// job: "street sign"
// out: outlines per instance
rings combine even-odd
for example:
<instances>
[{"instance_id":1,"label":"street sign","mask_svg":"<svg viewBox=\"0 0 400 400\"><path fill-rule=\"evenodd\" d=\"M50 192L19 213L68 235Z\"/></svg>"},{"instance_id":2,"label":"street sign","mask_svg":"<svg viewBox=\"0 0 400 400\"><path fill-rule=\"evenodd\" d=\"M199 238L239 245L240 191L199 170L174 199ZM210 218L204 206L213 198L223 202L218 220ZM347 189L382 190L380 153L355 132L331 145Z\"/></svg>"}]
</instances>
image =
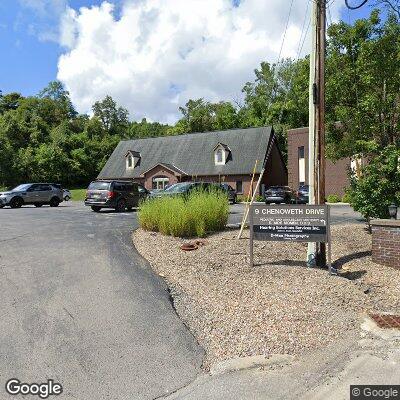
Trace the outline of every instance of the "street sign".
<instances>
[{"instance_id":1,"label":"street sign","mask_svg":"<svg viewBox=\"0 0 400 400\"><path fill-rule=\"evenodd\" d=\"M292 242L327 242L329 247L328 258L328 263L329 269L331 272L330 227L330 223L329 206L325 205L252 205L250 211L250 262L253 266L253 241L256 240Z\"/></svg>"}]
</instances>

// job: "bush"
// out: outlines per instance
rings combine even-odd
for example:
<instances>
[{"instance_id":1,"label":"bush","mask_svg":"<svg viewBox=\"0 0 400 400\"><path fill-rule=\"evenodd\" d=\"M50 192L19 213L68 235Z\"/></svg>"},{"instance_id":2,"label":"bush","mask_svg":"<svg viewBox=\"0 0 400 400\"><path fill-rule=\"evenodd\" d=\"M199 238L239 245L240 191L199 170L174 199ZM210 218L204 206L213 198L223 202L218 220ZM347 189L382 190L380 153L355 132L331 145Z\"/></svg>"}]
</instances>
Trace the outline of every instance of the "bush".
<instances>
[{"instance_id":1,"label":"bush","mask_svg":"<svg viewBox=\"0 0 400 400\"><path fill-rule=\"evenodd\" d=\"M350 197L349 193L345 193L342 198L342 202L345 203L350 203L351 199L350 201Z\"/></svg>"},{"instance_id":2,"label":"bush","mask_svg":"<svg viewBox=\"0 0 400 400\"><path fill-rule=\"evenodd\" d=\"M370 160L369 164L363 168L362 173L360 178L351 177L351 186L348 192L350 197L350 203L355 211L359 211L363 216L369 220L371 218L389 218L388 207L392 202L400 206L400 149L392 145L386 147L379 155Z\"/></svg>"},{"instance_id":3,"label":"bush","mask_svg":"<svg viewBox=\"0 0 400 400\"><path fill-rule=\"evenodd\" d=\"M327 198L327 202L332 203L336 203L340 202L341 199L340 198L338 195L328 195Z\"/></svg>"},{"instance_id":4,"label":"bush","mask_svg":"<svg viewBox=\"0 0 400 400\"><path fill-rule=\"evenodd\" d=\"M229 205L225 193L217 191L215 192L202 192L192 192L187 198L179 196L150 199L141 204L139 212L139 222L141 227L146 230L159 232L165 235L184 237L203 237L209 232L216 232L224 229L228 220L229 210Z\"/></svg>"}]
</instances>

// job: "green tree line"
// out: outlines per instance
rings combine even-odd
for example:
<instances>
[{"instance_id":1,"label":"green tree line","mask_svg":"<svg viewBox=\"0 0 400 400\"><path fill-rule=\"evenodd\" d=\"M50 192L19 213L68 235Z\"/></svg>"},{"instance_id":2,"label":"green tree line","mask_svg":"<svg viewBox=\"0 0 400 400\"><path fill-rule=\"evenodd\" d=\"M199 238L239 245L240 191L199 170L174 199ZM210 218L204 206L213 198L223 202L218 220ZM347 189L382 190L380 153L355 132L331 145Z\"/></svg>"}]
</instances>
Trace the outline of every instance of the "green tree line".
<instances>
[{"instance_id":1,"label":"green tree line","mask_svg":"<svg viewBox=\"0 0 400 400\"><path fill-rule=\"evenodd\" d=\"M68 93L59 81L52 82L36 96L24 97L18 93L0 94L0 186L9 186L28 181L55 181L72 186L85 185L96 176L120 140L266 125L273 125L282 151L286 158L287 129L308 126L308 101L309 57L297 59L284 59L276 63L263 62L254 72L254 79L243 84L243 99L237 103L226 101L215 103L202 99L192 99L179 109L181 117L173 126L144 120L130 121L128 111L119 106L109 95L92 106L93 116L78 114L72 104ZM381 19L379 11L374 10L368 18L359 20L350 25L342 21L331 25L328 30L326 57L327 137L327 153L330 159L360 155L373 159L388 147L397 149L399 145L400 85L400 38L399 15L394 12L389 13L387 18Z\"/></svg>"}]
</instances>

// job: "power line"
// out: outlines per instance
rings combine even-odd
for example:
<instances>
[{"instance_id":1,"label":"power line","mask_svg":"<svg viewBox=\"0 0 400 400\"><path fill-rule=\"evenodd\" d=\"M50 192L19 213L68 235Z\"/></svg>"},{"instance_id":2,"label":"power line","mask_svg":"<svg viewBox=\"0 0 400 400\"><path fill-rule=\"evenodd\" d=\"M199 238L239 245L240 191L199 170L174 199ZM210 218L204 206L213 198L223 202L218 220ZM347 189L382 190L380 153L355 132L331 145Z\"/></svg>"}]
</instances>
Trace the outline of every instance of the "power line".
<instances>
[{"instance_id":1,"label":"power line","mask_svg":"<svg viewBox=\"0 0 400 400\"><path fill-rule=\"evenodd\" d=\"M289 10L288 16L285 27L284 34L282 38L281 46L280 49L278 57L278 63L280 59L283 47L285 40L286 35L288 27L291 14L293 4L294 0L291 0L291 2Z\"/></svg>"},{"instance_id":2,"label":"power line","mask_svg":"<svg viewBox=\"0 0 400 400\"><path fill-rule=\"evenodd\" d=\"M298 61L303 48L308 31L310 27L311 22L310 18L305 32L305 34L304 31L305 25L308 15L308 9L309 3L307 3L307 8L306 6L305 14L302 27L297 51L295 61ZM278 120L278 124L280 124L282 119L285 106L287 102L288 98L291 88L292 82L295 72L294 68L293 68L289 81L288 87ZM304 37L303 38L303 33L304 33Z\"/></svg>"},{"instance_id":3,"label":"power line","mask_svg":"<svg viewBox=\"0 0 400 400\"><path fill-rule=\"evenodd\" d=\"M346 7L351 10L356 10L360 8L366 4L368 0L363 0L360 4L356 6L352 6L349 4L349 0L345 0Z\"/></svg>"}]
</instances>

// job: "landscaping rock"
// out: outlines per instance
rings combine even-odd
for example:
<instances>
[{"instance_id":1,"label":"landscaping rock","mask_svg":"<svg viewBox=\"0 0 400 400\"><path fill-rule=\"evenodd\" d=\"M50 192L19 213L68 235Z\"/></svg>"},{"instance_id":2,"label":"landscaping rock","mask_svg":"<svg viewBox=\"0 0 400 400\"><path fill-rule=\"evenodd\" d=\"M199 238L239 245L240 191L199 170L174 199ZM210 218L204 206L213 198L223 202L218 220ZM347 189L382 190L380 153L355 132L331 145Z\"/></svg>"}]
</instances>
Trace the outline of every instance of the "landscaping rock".
<instances>
[{"instance_id":1,"label":"landscaping rock","mask_svg":"<svg viewBox=\"0 0 400 400\"><path fill-rule=\"evenodd\" d=\"M332 227L333 259L338 267L346 267L344 276L330 276L326 270L306 267L306 243L255 242L254 251L255 268L249 268L249 249L248 230L240 241L236 239L237 231L231 230L207 237L207 245L189 253L179 249L184 240L151 233L139 229L132 236L137 249L150 263L155 271L165 279L171 290L177 312L207 352L203 367L207 370L216 363L233 358L261 355L286 354L294 355L328 345L344 335L353 334L359 329L361 314L374 310L396 312L400 311L400 271L373 263L370 256L371 238L361 225L345 225Z\"/></svg>"}]
</instances>

